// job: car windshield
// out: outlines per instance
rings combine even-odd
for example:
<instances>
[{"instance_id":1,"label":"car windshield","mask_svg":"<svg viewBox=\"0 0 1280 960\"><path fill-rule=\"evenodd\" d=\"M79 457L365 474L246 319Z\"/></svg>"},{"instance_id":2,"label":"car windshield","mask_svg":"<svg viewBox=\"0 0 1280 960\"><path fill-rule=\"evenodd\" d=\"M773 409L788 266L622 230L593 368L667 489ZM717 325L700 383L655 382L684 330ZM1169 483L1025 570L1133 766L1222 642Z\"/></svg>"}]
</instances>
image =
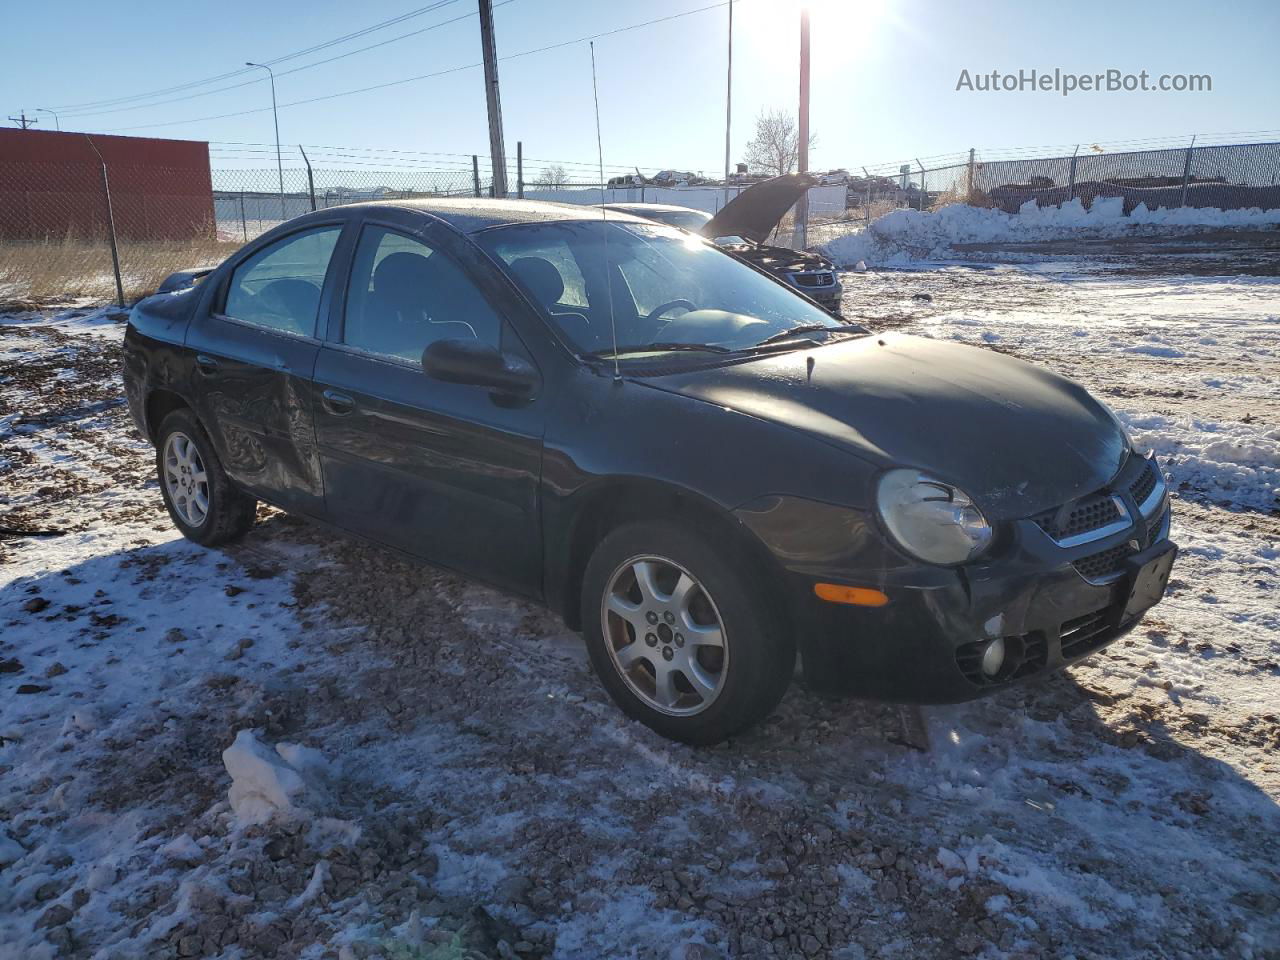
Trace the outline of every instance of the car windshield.
<instances>
[{"instance_id":1,"label":"car windshield","mask_svg":"<svg viewBox=\"0 0 1280 960\"><path fill-rule=\"evenodd\" d=\"M499 262L573 348L583 355L614 356L615 341L619 359L666 354L672 357L747 351L769 341L771 349L805 346L841 333L863 334L866 330L844 322L701 238L664 226L618 221L572 221L492 227L474 237ZM796 329L796 340L789 340L785 332Z\"/></svg>"},{"instance_id":2,"label":"car windshield","mask_svg":"<svg viewBox=\"0 0 1280 960\"><path fill-rule=\"evenodd\" d=\"M687 210L661 211L644 211L637 214L661 223L676 227L692 232L698 232L711 219L711 215L701 211Z\"/></svg>"}]
</instances>

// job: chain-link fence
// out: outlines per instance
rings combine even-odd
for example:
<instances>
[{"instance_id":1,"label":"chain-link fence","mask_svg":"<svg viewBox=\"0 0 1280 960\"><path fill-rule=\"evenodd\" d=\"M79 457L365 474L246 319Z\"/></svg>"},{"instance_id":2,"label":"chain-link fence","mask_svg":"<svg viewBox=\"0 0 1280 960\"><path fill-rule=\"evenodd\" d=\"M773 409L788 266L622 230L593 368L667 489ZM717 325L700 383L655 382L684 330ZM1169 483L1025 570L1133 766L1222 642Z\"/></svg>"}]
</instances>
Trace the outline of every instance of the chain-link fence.
<instances>
[{"instance_id":1,"label":"chain-link fence","mask_svg":"<svg viewBox=\"0 0 1280 960\"><path fill-rule=\"evenodd\" d=\"M950 202L996 207L1015 214L1029 200L1043 207L1078 200L1088 209L1095 199L1121 197L1126 215L1143 203L1147 208L1210 207L1225 209L1280 209L1280 143L1269 142L1121 152L1101 152L1092 148L1061 156L1020 159L984 160L977 151L970 151L969 160L928 167L918 162L861 169L863 176L849 179L849 208L867 214L877 202L926 210Z\"/></svg>"},{"instance_id":2,"label":"chain-link fence","mask_svg":"<svg viewBox=\"0 0 1280 960\"><path fill-rule=\"evenodd\" d=\"M74 297L121 298L152 290L165 275L192 263L216 262L235 246L218 241L208 170L96 163L4 162L0 168L0 301Z\"/></svg>"},{"instance_id":3,"label":"chain-link fence","mask_svg":"<svg viewBox=\"0 0 1280 960\"><path fill-rule=\"evenodd\" d=\"M452 169L290 166L282 168L212 170L206 166L174 167L104 161L96 151L75 163L0 159L0 302L77 297L129 299L150 292L171 272L215 265L242 244L283 221L313 210L363 201L489 195L492 182L478 161ZM1136 207L1280 208L1280 142L1107 153L1090 149L1073 155L1027 159L985 159L976 151L936 166L913 163L862 167L809 191L810 243L822 238L824 229L847 229L847 221L869 220L896 207L931 209L949 203L969 203L1017 212L1029 200L1044 206L1077 200L1087 207L1098 197L1121 197L1126 214ZM576 203L670 203L715 213L746 187L738 185L661 186L649 184L612 186L541 175L522 185L515 170L511 190L531 199ZM790 213L776 235L789 236Z\"/></svg>"}]
</instances>

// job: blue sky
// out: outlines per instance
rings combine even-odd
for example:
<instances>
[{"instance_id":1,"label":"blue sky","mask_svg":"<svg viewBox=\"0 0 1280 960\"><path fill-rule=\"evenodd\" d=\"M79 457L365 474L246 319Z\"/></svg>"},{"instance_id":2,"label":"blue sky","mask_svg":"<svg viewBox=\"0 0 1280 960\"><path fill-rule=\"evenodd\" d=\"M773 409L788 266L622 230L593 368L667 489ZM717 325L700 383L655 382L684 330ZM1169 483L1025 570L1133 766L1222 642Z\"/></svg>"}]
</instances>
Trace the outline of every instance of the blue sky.
<instances>
[{"instance_id":1,"label":"blue sky","mask_svg":"<svg viewBox=\"0 0 1280 960\"><path fill-rule=\"evenodd\" d=\"M1117 141L1280 128L1279 4L1272 2L1198 3L1173 0L1150 3L902 0L816 0L813 13L813 129L819 141L810 166L821 169L979 150ZM9 4L0 43L0 85L5 116L22 108L60 108L63 128L233 142L271 142L273 135L269 111L173 125L169 122L262 109L270 104L265 74L246 75L153 98L163 100L251 81L234 89L158 105L74 107L187 83L240 69L244 61L274 59L424 6L426 0L189 3L50 0ZM724 6L596 40L605 160L609 166L675 167L715 173L723 167L726 12ZM470 163L462 155L488 152L482 71L463 69L444 75L279 111L284 142L437 152L440 166ZM280 72L462 16L460 21L277 79L281 104L478 63L480 47L474 0L453 0L426 14L276 67ZM593 164L596 154L588 46L581 43L503 61L500 74L508 151L521 139L535 169L548 159ZM799 4L784 0L737 0L735 7L733 154L737 160L761 108L796 109ZM500 57L706 6L716 0L646 0L643 4L581 0L509 0L494 11ZM1211 74L1214 90L1206 93L976 93L955 91L962 68L972 73L1056 68L1079 73L1104 71ZM268 165L275 157L218 147L214 165Z\"/></svg>"}]
</instances>

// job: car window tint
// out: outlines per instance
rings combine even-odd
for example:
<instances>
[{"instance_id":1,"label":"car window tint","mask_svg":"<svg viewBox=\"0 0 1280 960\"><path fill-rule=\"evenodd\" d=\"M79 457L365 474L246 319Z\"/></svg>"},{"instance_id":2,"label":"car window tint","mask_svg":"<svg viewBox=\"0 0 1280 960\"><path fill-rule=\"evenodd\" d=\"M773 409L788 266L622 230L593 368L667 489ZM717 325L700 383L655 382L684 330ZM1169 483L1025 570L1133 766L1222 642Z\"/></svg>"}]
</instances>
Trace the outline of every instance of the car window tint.
<instances>
[{"instance_id":1,"label":"car window tint","mask_svg":"<svg viewBox=\"0 0 1280 960\"><path fill-rule=\"evenodd\" d=\"M572 251L565 241L546 237L538 242L513 246L505 249L503 244L497 244L497 252L508 264L518 258L537 258L545 260L552 265L559 274L563 288L554 303L538 303L554 312L556 307L580 310L585 310L589 303L583 274Z\"/></svg>"},{"instance_id":2,"label":"car window tint","mask_svg":"<svg viewBox=\"0 0 1280 960\"><path fill-rule=\"evenodd\" d=\"M632 349L651 343L677 343L683 346L709 345L734 350L754 347L766 338L797 326L842 327L843 323L783 285L697 237L668 227L622 220L608 221L594 219L507 225L477 232L476 241L493 255L512 280L527 293L548 320L577 350L597 353L616 344ZM584 278L585 307L566 308L563 303L566 267L553 262L546 252L563 248L573 260L576 275Z\"/></svg>"},{"instance_id":3,"label":"car window tint","mask_svg":"<svg viewBox=\"0 0 1280 960\"><path fill-rule=\"evenodd\" d=\"M501 319L455 261L421 241L382 227L370 226L363 229L356 251L345 308L343 342L369 352L418 362L425 347L438 339L476 339L500 348Z\"/></svg>"},{"instance_id":4,"label":"car window tint","mask_svg":"<svg viewBox=\"0 0 1280 960\"><path fill-rule=\"evenodd\" d=\"M331 257L342 227L332 226L303 231L289 236L260 250L241 263L232 274L223 311L227 316L276 330L309 336L314 336L321 292Z\"/></svg>"},{"instance_id":5,"label":"car window tint","mask_svg":"<svg viewBox=\"0 0 1280 960\"><path fill-rule=\"evenodd\" d=\"M631 257L619 258L618 269L622 274L639 315L644 316L671 299L670 294L670 282L666 275L671 271L671 265L653 248L637 246L630 251ZM701 291L698 287L698 302L701 302Z\"/></svg>"}]
</instances>

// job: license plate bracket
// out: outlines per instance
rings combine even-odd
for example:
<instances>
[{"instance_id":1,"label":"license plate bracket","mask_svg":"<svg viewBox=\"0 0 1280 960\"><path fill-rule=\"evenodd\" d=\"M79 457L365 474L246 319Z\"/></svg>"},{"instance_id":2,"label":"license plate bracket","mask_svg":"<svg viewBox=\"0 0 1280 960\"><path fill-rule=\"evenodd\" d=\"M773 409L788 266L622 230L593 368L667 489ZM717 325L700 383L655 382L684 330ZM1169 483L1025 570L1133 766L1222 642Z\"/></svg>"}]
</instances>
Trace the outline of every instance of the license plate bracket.
<instances>
[{"instance_id":1,"label":"license plate bracket","mask_svg":"<svg viewBox=\"0 0 1280 960\"><path fill-rule=\"evenodd\" d=\"M1124 624L1134 620L1162 599L1169 580L1178 549L1176 544L1166 541L1128 558L1125 563L1127 577L1123 582L1128 585L1127 593L1123 594L1125 602L1120 607L1118 622Z\"/></svg>"}]
</instances>

